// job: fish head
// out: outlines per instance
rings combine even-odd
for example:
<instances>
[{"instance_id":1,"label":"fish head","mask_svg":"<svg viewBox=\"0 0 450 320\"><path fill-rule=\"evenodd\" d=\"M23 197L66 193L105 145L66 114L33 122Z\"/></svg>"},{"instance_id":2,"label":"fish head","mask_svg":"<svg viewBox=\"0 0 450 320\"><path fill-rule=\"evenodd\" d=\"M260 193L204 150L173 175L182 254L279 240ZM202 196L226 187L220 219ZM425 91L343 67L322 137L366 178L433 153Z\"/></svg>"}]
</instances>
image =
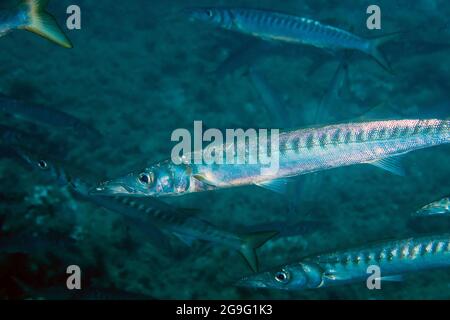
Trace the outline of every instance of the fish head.
<instances>
[{"instance_id":1,"label":"fish head","mask_svg":"<svg viewBox=\"0 0 450 320\"><path fill-rule=\"evenodd\" d=\"M302 263L295 264L285 265L284 266L268 271L257 273L243 278L236 283L237 286L243 287L260 288L284 290L299 290L310 287L309 286L310 279Z\"/></svg>"},{"instance_id":2,"label":"fish head","mask_svg":"<svg viewBox=\"0 0 450 320\"><path fill-rule=\"evenodd\" d=\"M222 21L221 15L218 9L211 7L190 7L192 8L187 8L183 9L183 13L188 16L191 21L199 21L211 24L215 24L220 25Z\"/></svg>"},{"instance_id":3,"label":"fish head","mask_svg":"<svg viewBox=\"0 0 450 320\"><path fill-rule=\"evenodd\" d=\"M90 191L90 195L103 195L108 196L121 195L141 197L146 197L151 196L156 197L174 195L178 195L187 192L190 183L190 179L184 167L166 163L162 163L142 170L137 172L130 173L125 176L101 183L96 187Z\"/></svg>"},{"instance_id":4,"label":"fish head","mask_svg":"<svg viewBox=\"0 0 450 320\"><path fill-rule=\"evenodd\" d=\"M434 202L427 205L423 207L414 214L417 216L424 216L439 215L450 214L450 197L446 197L446 198Z\"/></svg>"}]
</instances>

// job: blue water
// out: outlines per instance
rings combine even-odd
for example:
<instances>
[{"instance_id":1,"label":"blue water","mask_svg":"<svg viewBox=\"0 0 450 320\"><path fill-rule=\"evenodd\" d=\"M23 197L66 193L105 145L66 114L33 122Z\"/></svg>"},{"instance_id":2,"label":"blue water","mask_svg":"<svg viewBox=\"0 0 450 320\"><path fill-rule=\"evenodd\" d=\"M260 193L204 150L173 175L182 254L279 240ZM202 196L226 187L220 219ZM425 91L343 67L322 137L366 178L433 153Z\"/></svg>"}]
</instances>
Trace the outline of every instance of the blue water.
<instances>
[{"instance_id":1,"label":"blue water","mask_svg":"<svg viewBox=\"0 0 450 320\"><path fill-rule=\"evenodd\" d=\"M65 156L68 164L95 181L124 174L169 157L173 144L169 137L176 128L192 129L194 120L202 120L205 126L217 128L269 128L278 126L247 71L250 65L264 77L290 121L285 127L298 127L356 119L370 113L371 118L448 118L450 53L449 2L442 0L377 0L382 12L382 31L371 31L366 28L366 9L373 1L294 0L230 1L153 1L135 0L117 3L105 0L62 0L50 2L49 9L63 25L67 6L77 3L82 11L82 30L65 30L75 47L70 50L60 48L28 32L16 31L0 39L0 92L15 98L58 109L81 119L104 134L105 140L95 146L85 137L78 137L0 114L0 123L16 127L68 146ZM82 285L86 288L114 289L156 298L183 299L432 299L449 298L450 273L446 270L412 274L400 283L384 283L381 290L368 290L364 283L332 288L294 292L262 291L237 288L232 283L251 272L238 253L220 246L196 243L189 247L171 236L170 241L174 249L170 254L153 244L124 217L75 198L67 190L50 183L11 160L0 160L0 230L7 239L34 236L48 241L28 240L19 253L0 253L0 298L59 297L64 295L46 293L49 287L65 291L66 266L76 264L83 270ZM247 187L185 196L166 201L178 207L197 208L203 218L218 226L234 231L252 230L252 226L263 224L308 226L291 230L287 236L271 241L258 250L261 270L314 254L391 238L403 238L426 233L442 233L450 230L447 218L413 219L410 214L420 207L449 193L448 147L442 146L409 154L402 159L407 173L405 177L399 177L370 166L351 166L298 178L286 196L256 187ZM330 89L330 82L340 62L340 55L313 48L288 46L269 50L258 40L189 21L180 11L184 6L225 5L273 9L319 20L354 32L362 36L373 37L392 32L404 31L399 40L386 45L383 50L392 64L394 75L389 74L369 57L356 52L348 61L348 78L341 87L342 98L334 99L318 111L322 98ZM237 68L225 66L219 73L213 72L234 54ZM12 279L19 279L33 289L31 294ZM75 242L75 248L69 248L67 242Z\"/></svg>"}]
</instances>

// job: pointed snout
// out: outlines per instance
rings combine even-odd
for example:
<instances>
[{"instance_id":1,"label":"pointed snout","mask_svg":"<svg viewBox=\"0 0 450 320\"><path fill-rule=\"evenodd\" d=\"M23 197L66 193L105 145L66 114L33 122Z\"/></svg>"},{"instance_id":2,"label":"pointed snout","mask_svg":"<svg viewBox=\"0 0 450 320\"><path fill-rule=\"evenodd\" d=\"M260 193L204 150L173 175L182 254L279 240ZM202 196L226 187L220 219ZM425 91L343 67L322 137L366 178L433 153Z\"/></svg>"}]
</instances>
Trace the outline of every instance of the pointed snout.
<instances>
[{"instance_id":1,"label":"pointed snout","mask_svg":"<svg viewBox=\"0 0 450 320\"><path fill-rule=\"evenodd\" d=\"M234 285L238 287L249 288L267 288L267 282L262 279L258 279L260 278L256 275L257 276L252 276L244 277L234 283Z\"/></svg>"},{"instance_id":2,"label":"pointed snout","mask_svg":"<svg viewBox=\"0 0 450 320\"><path fill-rule=\"evenodd\" d=\"M104 182L95 187L92 188L89 192L90 195L99 196L107 196L122 195L126 195L130 194L130 190L127 189L123 184L119 182L115 182L111 181L112 182Z\"/></svg>"}]
</instances>

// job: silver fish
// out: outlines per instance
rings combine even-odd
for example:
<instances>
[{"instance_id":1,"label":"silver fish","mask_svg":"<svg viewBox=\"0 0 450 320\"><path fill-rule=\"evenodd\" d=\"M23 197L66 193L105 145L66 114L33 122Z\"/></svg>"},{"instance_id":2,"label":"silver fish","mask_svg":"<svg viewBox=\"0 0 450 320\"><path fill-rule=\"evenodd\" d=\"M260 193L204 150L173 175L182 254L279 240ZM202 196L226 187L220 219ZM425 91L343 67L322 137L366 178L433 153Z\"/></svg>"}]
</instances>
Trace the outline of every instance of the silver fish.
<instances>
[{"instance_id":1,"label":"silver fish","mask_svg":"<svg viewBox=\"0 0 450 320\"><path fill-rule=\"evenodd\" d=\"M256 185L275 190L285 178L356 164L370 164L400 175L404 174L403 169L396 161L397 157L413 151L443 144L450 142L450 122L445 120L387 120L333 125L292 131L280 134L278 146L274 146L272 156L279 155L279 167L277 171L261 173L266 165L247 162L243 164L204 164L186 163L174 164L170 159L131 174L99 184L91 193L99 195L167 196L181 195L195 192L250 185ZM240 145L237 141L236 149L245 149L247 144ZM216 152L221 152L230 146L225 144L221 150L216 148Z\"/></svg>"},{"instance_id":2,"label":"silver fish","mask_svg":"<svg viewBox=\"0 0 450 320\"><path fill-rule=\"evenodd\" d=\"M183 242L190 245L192 241L199 240L223 246L238 251L244 258L253 271L258 271L258 265L256 253L256 249L277 235L278 231L268 230L239 234L225 230L214 225L205 220L200 218L193 214L180 212L175 212L175 209L167 210L157 209L152 203L159 202L155 198L149 205L139 199L127 197L113 197L114 201L121 203L125 206L133 209L142 217L149 217L152 222L164 231L174 234ZM109 198L99 196L106 202ZM157 206L162 208L162 205Z\"/></svg>"},{"instance_id":3,"label":"silver fish","mask_svg":"<svg viewBox=\"0 0 450 320\"><path fill-rule=\"evenodd\" d=\"M184 12L193 20L201 21L221 28L246 34L270 41L276 41L309 45L329 50L348 49L361 51L371 56L384 68L389 71L391 70L390 64L379 49L380 46L398 36L398 34L392 34L379 38L370 40L363 38L344 30L332 26L326 25L314 20L273 11L242 8L196 7L184 9Z\"/></svg>"},{"instance_id":4,"label":"silver fish","mask_svg":"<svg viewBox=\"0 0 450 320\"><path fill-rule=\"evenodd\" d=\"M0 37L1 37L16 29L21 29L30 31L65 48L71 48L73 47L70 41L58 25L54 17L46 11L48 0L20 0L18 4L14 7L5 9L0 9Z\"/></svg>"},{"instance_id":5,"label":"silver fish","mask_svg":"<svg viewBox=\"0 0 450 320\"><path fill-rule=\"evenodd\" d=\"M431 203L423 207L414 214L414 216L450 216L450 197L446 197Z\"/></svg>"},{"instance_id":6,"label":"silver fish","mask_svg":"<svg viewBox=\"0 0 450 320\"><path fill-rule=\"evenodd\" d=\"M346 250L309 257L298 262L284 265L269 271L263 272L245 277L236 283L239 286L257 288L266 288L288 290L297 290L326 287L366 281L369 277L368 268L377 265L380 269L380 280L391 278L418 271L446 267L450 267L450 234L435 236L429 236L393 241L389 241L350 250Z\"/></svg>"}]
</instances>

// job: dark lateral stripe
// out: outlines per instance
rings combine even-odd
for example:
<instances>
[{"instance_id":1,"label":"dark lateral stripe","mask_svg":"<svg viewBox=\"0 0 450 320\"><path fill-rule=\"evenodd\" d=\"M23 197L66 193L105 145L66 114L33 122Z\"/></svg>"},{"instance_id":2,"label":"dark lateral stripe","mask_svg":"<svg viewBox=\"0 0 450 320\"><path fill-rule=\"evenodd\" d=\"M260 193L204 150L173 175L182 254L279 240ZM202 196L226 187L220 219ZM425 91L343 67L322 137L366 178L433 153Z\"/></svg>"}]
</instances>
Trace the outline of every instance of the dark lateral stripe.
<instances>
[{"instance_id":1,"label":"dark lateral stripe","mask_svg":"<svg viewBox=\"0 0 450 320\"><path fill-rule=\"evenodd\" d=\"M327 139L327 135L328 134L325 133L321 134L321 135L319 139L319 143L320 147L324 148L326 144Z\"/></svg>"},{"instance_id":2,"label":"dark lateral stripe","mask_svg":"<svg viewBox=\"0 0 450 320\"><path fill-rule=\"evenodd\" d=\"M345 134L345 138L344 143L347 144L351 142L352 138L352 133L349 129Z\"/></svg>"},{"instance_id":3,"label":"dark lateral stripe","mask_svg":"<svg viewBox=\"0 0 450 320\"><path fill-rule=\"evenodd\" d=\"M314 135L313 133L309 133L306 141L306 146L309 151L312 147L313 149L314 143Z\"/></svg>"}]
</instances>

